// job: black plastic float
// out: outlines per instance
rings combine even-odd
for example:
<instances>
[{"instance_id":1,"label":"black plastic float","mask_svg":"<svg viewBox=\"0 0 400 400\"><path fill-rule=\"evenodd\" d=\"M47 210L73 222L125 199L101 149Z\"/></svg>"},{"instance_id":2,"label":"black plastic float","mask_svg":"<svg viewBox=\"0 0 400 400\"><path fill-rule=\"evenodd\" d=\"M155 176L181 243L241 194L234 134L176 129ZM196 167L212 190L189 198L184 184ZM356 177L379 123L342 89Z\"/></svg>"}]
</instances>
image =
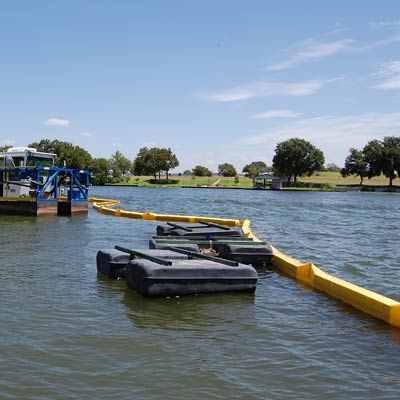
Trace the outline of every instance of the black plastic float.
<instances>
[{"instance_id":1,"label":"black plastic float","mask_svg":"<svg viewBox=\"0 0 400 400\"><path fill-rule=\"evenodd\" d=\"M193 224L178 224L170 223L157 227L157 235L151 238L149 242L149 250L136 250L118 246L114 249L100 250L97 255L97 265L98 271L112 278L119 277L126 277L127 285L144 296L166 297L200 293L209 293L233 291L255 291L257 283L258 273L253 266L261 266L270 265L272 261L272 249L264 242L256 242L249 238L242 236L239 230L216 224L201 221Z\"/></svg>"}]
</instances>

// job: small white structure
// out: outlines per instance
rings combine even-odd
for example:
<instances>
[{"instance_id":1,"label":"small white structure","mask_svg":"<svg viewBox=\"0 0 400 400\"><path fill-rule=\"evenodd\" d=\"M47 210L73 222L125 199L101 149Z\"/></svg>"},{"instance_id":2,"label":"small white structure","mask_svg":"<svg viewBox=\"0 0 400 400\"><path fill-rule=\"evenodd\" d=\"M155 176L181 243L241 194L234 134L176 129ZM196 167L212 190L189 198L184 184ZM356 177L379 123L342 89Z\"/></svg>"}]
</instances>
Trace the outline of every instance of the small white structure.
<instances>
[{"instance_id":1,"label":"small white structure","mask_svg":"<svg viewBox=\"0 0 400 400\"><path fill-rule=\"evenodd\" d=\"M271 188L271 190L280 190L282 187L282 179L269 173L263 173L253 178L253 188L256 189L265 189L267 185L266 182L268 181L272 181Z\"/></svg>"}]
</instances>

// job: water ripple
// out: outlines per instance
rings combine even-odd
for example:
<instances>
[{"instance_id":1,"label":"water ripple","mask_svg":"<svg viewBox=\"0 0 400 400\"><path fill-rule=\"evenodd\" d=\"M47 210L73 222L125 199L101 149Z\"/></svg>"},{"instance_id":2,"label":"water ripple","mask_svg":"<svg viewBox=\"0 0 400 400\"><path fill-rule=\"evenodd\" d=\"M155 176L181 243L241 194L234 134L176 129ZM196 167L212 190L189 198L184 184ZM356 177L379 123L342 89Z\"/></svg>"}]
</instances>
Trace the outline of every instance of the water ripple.
<instances>
[{"instance_id":1,"label":"water ripple","mask_svg":"<svg viewBox=\"0 0 400 400\"><path fill-rule=\"evenodd\" d=\"M256 294L208 295L162 299L146 299L126 288L125 282L110 280L96 274L95 257L98 249L112 247L116 244L146 248L148 238L154 231L156 223L111 217L90 210L88 217L54 218L1 217L0 224L3 232L0 298L2 305L0 313L1 334L0 398L15 399L164 399L332 399L397 399L399 392L400 331L365 314L275 272L261 271ZM250 218L255 233L285 252L305 261L311 261L326 271L400 300L399 282L400 274L399 261L400 216L397 196L356 193L315 193L182 189L94 188L92 196L120 198L122 208L140 211L243 218Z\"/></svg>"}]
</instances>

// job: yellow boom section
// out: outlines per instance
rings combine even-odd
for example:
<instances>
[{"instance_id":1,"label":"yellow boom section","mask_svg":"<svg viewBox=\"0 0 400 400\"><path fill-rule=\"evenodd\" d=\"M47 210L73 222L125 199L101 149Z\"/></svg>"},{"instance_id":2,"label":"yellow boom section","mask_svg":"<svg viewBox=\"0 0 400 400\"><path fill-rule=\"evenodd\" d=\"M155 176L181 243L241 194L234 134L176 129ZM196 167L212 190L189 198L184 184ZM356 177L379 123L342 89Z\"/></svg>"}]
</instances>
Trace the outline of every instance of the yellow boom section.
<instances>
[{"instance_id":1,"label":"yellow boom section","mask_svg":"<svg viewBox=\"0 0 400 400\"><path fill-rule=\"evenodd\" d=\"M167 214L159 214L147 212L142 213L111 208L121 203L117 200L101 199L89 197L88 201L93 203L93 207L100 212L121 217L126 217L135 219L139 219L161 221L183 222L187 222L191 223L201 221L205 221L222 225L241 227L243 223L239 220L235 219L225 219L221 218L207 217Z\"/></svg>"},{"instance_id":2,"label":"yellow boom section","mask_svg":"<svg viewBox=\"0 0 400 400\"><path fill-rule=\"evenodd\" d=\"M274 257L274 266L288 275L298 280L326 293L371 315L385 321L394 326L400 327L400 304L399 302L366 289L330 275L324 272L311 263L303 263L293 258L288 256L272 246Z\"/></svg>"},{"instance_id":3,"label":"yellow boom section","mask_svg":"<svg viewBox=\"0 0 400 400\"><path fill-rule=\"evenodd\" d=\"M274 254L273 263L274 267L280 270L287 275L318 290L322 291L375 317L385 321L394 326L400 327L400 302L394 300L379 294L330 275L324 272L311 263L303 263L281 252L271 245ZM158 214L146 212L142 213L111 208L120 204L119 200L101 199L89 197L89 201L93 203L93 207L100 212L121 217L159 221L190 222L206 221L223 225L241 227L245 237L251 238L256 241L261 241L252 232L250 226L250 220L246 219L242 221L234 219L225 219L219 218L178 215Z\"/></svg>"}]
</instances>

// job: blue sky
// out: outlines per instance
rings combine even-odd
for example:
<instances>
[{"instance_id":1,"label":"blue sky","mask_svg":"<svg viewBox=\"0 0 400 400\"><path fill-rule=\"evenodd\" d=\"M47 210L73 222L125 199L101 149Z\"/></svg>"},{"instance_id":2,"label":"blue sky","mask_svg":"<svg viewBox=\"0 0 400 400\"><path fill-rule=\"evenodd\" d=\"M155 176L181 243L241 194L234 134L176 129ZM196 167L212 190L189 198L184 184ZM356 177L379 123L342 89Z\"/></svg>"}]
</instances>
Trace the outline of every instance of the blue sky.
<instances>
[{"instance_id":1,"label":"blue sky","mask_svg":"<svg viewBox=\"0 0 400 400\"><path fill-rule=\"evenodd\" d=\"M85 148L95 157L110 157L117 149L132 160L142 146L171 147L182 164L175 171L190 169L199 164L216 171L219 163L230 162L240 171L248 163L261 160L271 165L276 143L294 137L305 138L322 150L327 163L343 164L350 147L362 148L369 140L400 133L400 1L392 1L231 1L123 1L56 0L42 1L5 1L0 2L0 145L23 146L43 138L65 140Z\"/></svg>"}]
</instances>

